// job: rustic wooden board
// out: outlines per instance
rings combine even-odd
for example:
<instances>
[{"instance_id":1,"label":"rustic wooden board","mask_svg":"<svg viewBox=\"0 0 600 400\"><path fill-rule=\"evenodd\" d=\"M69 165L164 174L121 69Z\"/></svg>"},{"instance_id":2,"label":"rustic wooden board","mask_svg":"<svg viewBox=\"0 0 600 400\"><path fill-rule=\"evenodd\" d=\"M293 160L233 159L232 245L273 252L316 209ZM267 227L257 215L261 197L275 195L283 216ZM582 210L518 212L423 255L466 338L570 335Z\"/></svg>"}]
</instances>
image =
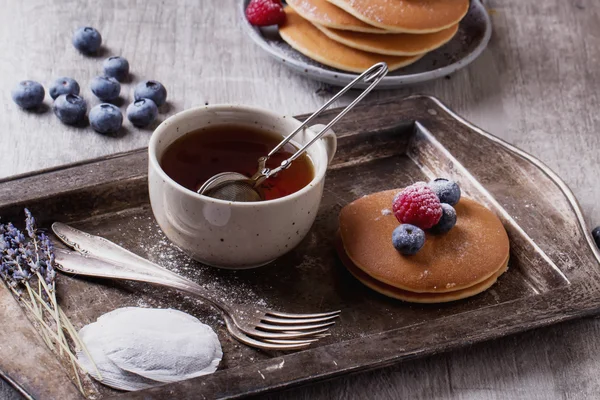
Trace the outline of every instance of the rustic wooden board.
<instances>
[{"instance_id":1,"label":"rustic wooden board","mask_svg":"<svg viewBox=\"0 0 600 400\"><path fill-rule=\"evenodd\" d=\"M0 216L10 219L19 217L26 204L44 226L58 219L123 244L129 249L193 279L226 289L233 301L265 303L276 308L300 312L339 308L344 312L331 337L309 350L285 355L255 351L230 339L213 311L189 297L139 284L126 284L60 277L60 299L77 327L89 323L103 313L123 305L173 306L192 313L212 325L220 336L226 354L220 371L212 375L139 393L145 398L160 398L166 394L182 397L204 394L208 397L236 396L380 366L595 312L600 306L599 253L590 246L590 238L572 194L556 176L528 156L461 121L437 102L424 96L356 108L336 129L340 135L339 153L329 172L323 202L313 230L298 248L270 266L253 271L226 272L200 266L176 251L163 237L150 214L146 191L146 152L137 152L0 182ZM400 186L437 175L452 176L459 180L468 195L477 198L498 213L510 233L512 248L510 269L491 290L471 299L445 305L423 306L400 303L371 292L353 279L338 262L331 244L340 208L357 197L376 191ZM370 130L362 131L360 121L370 120ZM102 397L115 393L101 388Z\"/></svg>"}]
</instances>

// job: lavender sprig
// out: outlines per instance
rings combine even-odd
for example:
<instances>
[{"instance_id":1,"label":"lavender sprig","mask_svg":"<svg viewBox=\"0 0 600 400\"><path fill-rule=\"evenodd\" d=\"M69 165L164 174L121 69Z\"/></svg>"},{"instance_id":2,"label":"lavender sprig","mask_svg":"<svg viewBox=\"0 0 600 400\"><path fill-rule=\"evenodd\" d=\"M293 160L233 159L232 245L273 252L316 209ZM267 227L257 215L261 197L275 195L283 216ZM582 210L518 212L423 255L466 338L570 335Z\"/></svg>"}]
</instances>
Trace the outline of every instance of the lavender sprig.
<instances>
[{"instance_id":1,"label":"lavender sprig","mask_svg":"<svg viewBox=\"0 0 600 400\"><path fill-rule=\"evenodd\" d=\"M40 249L45 257L43 264L43 274L45 281L48 285L54 285L55 280L56 276L55 266L55 256L53 250L53 246L51 242L47 236L43 233L39 235Z\"/></svg>"},{"instance_id":2,"label":"lavender sprig","mask_svg":"<svg viewBox=\"0 0 600 400\"><path fill-rule=\"evenodd\" d=\"M25 208L25 228L26 236L11 223L0 224L0 277L23 304L33 315L42 328L40 332L48 347L55 351L51 337L56 341L61 355L66 351L74 370L76 380L81 391L85 396L76 365L78 360L71 349L62 329L66 330L75 344L83 349L91 360L89 353L77 333L75 329L59 306L56 297L56 280L55 257L50 239L43 232L38 235L35 219L29 210ZM32 287L33 283L38 287L37 293ZM55 330L51 329L52 321L55 325ZM48 314L53 319L47 320Z\"/></svg>"}]
</instances>

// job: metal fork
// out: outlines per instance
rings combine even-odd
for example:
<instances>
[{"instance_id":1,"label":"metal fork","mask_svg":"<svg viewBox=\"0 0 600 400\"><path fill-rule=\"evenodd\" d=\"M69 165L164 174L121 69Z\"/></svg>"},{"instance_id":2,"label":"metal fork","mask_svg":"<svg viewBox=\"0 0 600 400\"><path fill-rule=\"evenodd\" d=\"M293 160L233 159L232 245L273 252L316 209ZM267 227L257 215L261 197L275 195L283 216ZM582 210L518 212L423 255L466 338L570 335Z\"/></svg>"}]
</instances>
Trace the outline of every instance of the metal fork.
<instances>
[{"instance_id":1,"label":"metal fork","mask_svg":"<svg viewBox=\"0 0 600 400\"><path fill-rule=\"evenodd\" d=\"M155 284L180 290L202 298L216 308L221 314L231 335L244 344L266 350L292 350L304 348L324 337L329 336L327 332L341 311L311 314L296 314L279 312L256 306L226 304L224 295L215 289L207 290L194 282L146 260L142 263L131 263L131 253L117 245L102 238L105 241L128 253L129 261L126 256L121 261L102 259L95 256L61 249L55 250L57 268L65 273L123 280L130 280Z\"/></svg>"}]
</instances>

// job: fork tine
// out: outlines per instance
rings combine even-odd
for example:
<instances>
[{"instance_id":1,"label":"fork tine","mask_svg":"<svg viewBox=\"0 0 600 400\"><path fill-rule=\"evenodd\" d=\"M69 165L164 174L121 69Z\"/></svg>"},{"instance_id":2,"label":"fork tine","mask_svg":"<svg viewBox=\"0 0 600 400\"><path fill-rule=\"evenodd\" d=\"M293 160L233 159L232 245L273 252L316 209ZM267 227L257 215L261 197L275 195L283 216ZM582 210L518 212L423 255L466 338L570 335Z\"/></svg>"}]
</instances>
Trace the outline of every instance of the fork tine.
<instances>
[{"instance_id":1,"label":"fork tine","mask_svg":"<svg viewBox=\"0 0 600 400\"><path fill-rule=\"evenodd\" d=\"M264 314L276 317L287 318L296 318L300 319L309 318L316 318L334 316L339 316L341 310L326 313L304 314L298 314L278 312L270 310Z\"/></svg>"},{"instance_id":2,"label":"fork tine","mask_svg":"<svg viewBox=\"0 0 600 400\"><path fill-rule=\"evenodd\" d=\"M276 350L280 351L283 350L285 351L302 349L308 346L313 342L309 341L296 341L297 343L292 343L288 342L282 343L269 343L266 341L257 340L239 331L232 335L236 338L236 339L245 344L257 348L267 350Z\"/></svg>"},{"instance_id":3,"label":"fork tine","mask_svg":"<svg viewBox=\"0 0 600 400\"><path fill-rule=\"evenodd\" d=\"M319 340L320 339L302 340L288 340L268 339L263 340L268 343L270 343L282 345L308 345L315 342Z\"/></svg>"},{"instance_id":4,"label":"fork tine","mask_svg":"<svg viewBox=\"0 0 600 400\"><path fill-rule=\"evenodd\" d=\"M272 331L303 331L317 329L331 326L335 324L335 322L325 322L325 323L306 325L287 325L283 326L266 324L267 323L260 323L255 326L263 330Z\"/></svg>"},{"instance_id":5,"label":"fork tine","mask_svg":"<svg viewBox=\"0 0 600 400\"><path fill-rule=\"evenodd\" d=\"M324 333L322 334L318 334L313 337L317 339L322 339L326 337L331 336L331 333Z\"/></svg>"},{"instance_id":6,"label":"fork tine","mask_svg":"<svg viewBox=\"0 0 600 400\"><path fill-rule=\"evenodd\" d=\"M305 318L301 319L293 318L285 318L273 317L265 315L262 319L262 322L267 322L275 324L293 325L302 324L314 324L316 323L330 321L337 318L338 315L329 316L325 317L313 318Z\"/></svg>"},{"instance_id":7,"label":"fork tine","mask_svg":"<svg viewBox=\"0 0 600 400\"><path fill-rule=\"evenodd\" d=\"M323 334L329 330L329 327L320 329L309 331L283 332L269 332L257 330L255 329L250 331L246 330L244 332L250 336L257 338L264 339L292 339L308 337L307 338L319 337L319 335Z\"/></svg>"}]
</instances>

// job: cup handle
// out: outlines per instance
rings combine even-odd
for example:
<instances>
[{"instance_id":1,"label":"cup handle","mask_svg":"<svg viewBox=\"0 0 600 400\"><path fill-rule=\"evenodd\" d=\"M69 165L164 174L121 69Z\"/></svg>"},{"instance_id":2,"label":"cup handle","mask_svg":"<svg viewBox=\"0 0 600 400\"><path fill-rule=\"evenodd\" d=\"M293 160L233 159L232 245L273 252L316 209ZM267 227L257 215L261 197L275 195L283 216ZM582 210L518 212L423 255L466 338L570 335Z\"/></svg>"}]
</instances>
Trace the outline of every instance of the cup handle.
<instances>
[{"instance_id":1,"label":"cup handle","mask_svg":"<svg viewBox=\"0 0 600 400\"><path fill-rule=\"evenodd\" d=\"M337 148L337 137L333 130L329 129L320 140L323 140L325 144L328 160L328 166L334 158ZM320 124L315 124L317 125L312 125L309 129L316 134L326 127L326 125Z\"/></svg>"}]
</instances>

